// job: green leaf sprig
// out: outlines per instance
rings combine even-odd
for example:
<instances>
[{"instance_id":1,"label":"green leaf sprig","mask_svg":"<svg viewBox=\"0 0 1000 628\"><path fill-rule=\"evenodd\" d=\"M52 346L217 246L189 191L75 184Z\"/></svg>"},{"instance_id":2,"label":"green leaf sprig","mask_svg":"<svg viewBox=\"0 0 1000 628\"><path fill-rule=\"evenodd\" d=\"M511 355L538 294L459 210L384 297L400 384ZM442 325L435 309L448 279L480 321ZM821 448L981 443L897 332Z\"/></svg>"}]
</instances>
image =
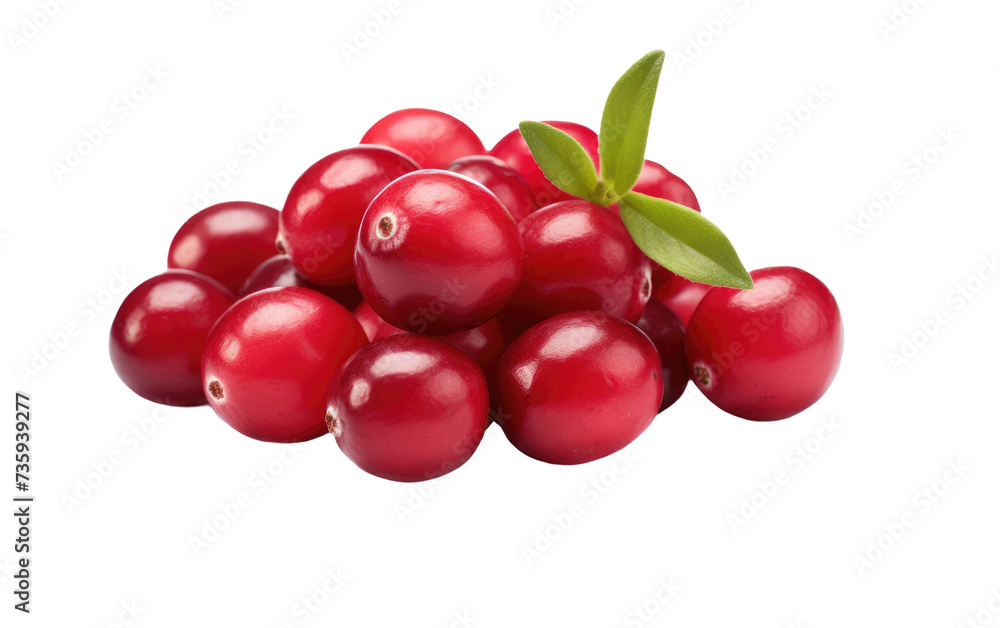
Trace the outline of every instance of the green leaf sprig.
<instances>
[{"instance_id":1,"label":"green leaf sprig","mask_svg":"<svg viewBox=\"0 0 1000 628\"><path fill-rule=\"evenodd\" d=\"M665 53L654 51L646 55L626 71L613 87L605 104L599 136L600 174L585 150L576 139L562 131L544 123L525 121L519 127L533 157L547 178L560 190L603 206L618 204L623 222L636 244L647 256L678 275L699 283L748 289L753 287L753 283L730 241L719 228L699 212L670 201L645 195L632 191L642 171L652 110Z\"/></svg>"}]
</instances>

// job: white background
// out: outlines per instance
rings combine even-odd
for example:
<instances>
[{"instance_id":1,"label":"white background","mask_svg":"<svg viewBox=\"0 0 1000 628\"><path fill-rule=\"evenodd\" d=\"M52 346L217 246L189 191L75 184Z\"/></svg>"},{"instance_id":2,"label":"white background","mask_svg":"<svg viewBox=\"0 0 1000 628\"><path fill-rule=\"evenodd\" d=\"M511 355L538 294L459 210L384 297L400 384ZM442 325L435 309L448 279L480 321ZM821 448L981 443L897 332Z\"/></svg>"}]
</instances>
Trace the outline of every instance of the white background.
<instances>
[{"instance_id":1,"label":"white background","mask_svg":"<svg viewBox=\"0 0 1000 628\"><path fill-rule=\"evenodd\" d=\"M150 4L121 1L67 3L25 42L24 18L45 22L35 0L8 0L3 9L0 265L5 269L2 335L6 374L2 395L30 392L34 406L33 614L12 611L13 518L0 523L0 624L17 626L202 625L495 626L955 626L978 613L980 625L1000 625L1000 541L997 370L999 279L979 280L984 258L999 253L996 187L999 100L996 2L899 0L654 2L592 0L578 5L552 2L399 1L390 21L355 55L343 49L388 2L246 2L221 16L210 0ZM205 408L171 410L166 418L119 383L109 363L106 333L125 291L113 274L125 272L129 289L161 270L184 205L231 159L241 168L213 200L247 199L280 207L295 177L320 156L354 144L373 121L396 108L419 106L461 111L489 147L522 119L568 119L597 127L608 88L633 61L657 47L668 52L647 153L691 182L705 212L730 235L748 268L796 264L823 279L838 297L846 322L846 350L839 377L819 405L774 425L745 422L716 410L693 387L614 463L610 459L567 469L521 456L494 427L468 465L437 483L412 486L378 480L353 467L328 436L290 450L242 438ZM52 166L106 117L114 129L61 181ZM81 330L28 380L16 371L71 323ZM295 118L252 158L242 145L282 108ZM4 402L2 499L12 496L13 403ZM844 229L894 184L899 193L852 240ZM141 85L148 67L166 74L125 117L120 95ZM191 546L209 525L226 528L200 553ZM736 166L752 173L736 191L721 192ZM910 12L894 32L879 29L898 5ZM906 338L920 345L901 366L890 361ZM761 167L744 163L770 139L775 150ZM924 336L920 325L941 310L948 321ZM116 451L121 458L106 479L94 474ZM324 593L328 572L347 580ZM235 500L244 504L234 521L226 520ZM933 145L948 129L957 139ZM303 596L320 602L304 613Z\"/></svg>"}]
</instances>

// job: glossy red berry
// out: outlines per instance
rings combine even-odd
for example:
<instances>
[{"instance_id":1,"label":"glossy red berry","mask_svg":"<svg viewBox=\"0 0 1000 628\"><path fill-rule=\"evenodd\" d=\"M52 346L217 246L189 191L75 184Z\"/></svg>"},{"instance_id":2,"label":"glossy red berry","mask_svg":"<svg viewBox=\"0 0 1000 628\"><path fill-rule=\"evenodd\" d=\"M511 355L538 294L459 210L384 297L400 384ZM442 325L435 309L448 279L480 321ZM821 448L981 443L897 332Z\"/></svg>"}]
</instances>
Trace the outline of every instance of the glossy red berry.
<instances>
[{"instance_id":1,"label":"glossy red berry","mask_svg":"<svg viewBox=\"0 0 1000 628\"><path fill-rule=\"evenodd\" d=\"M362 301L353 311L355 317L361 325L369 341L372 341L384 322L366 302Z\"/></svg>"},{"instance_id":2,"label":"glossy red berry","mask_svg":"<svg viewBox=\"0 0 1000 628\"><path fill-rule=\"evenodd\" d=\"M349 357L368 343L364 331L351 313L333 300L312 290L296 287L279 287L256 292L239 301L223 315L209 334L202 361L202 383L208 402L220 417L239 432L259 440L274 442L299 442L318 437L326 432L325 417L327 388L335 372Z\"/></svg>"},{"instance_id":3,"label":"glossy red berry","mask_svg":"<svg viewBox=\"0 0 1000 628\"><path fill-rule=\"evenodd\" d=\"M281 233L278 245L281 251L288 254L298 272L309 281L324 285L338 286L354 284L353 256L355 243L363 215L374 197L395 179L418 168L414 162L398 151L382 146L360 146L328 155L308 168L293 185L281 213Z\"/></svg>"},{"instance_id":4,"label":"glossy red berry","mask_svg":"<svg viewBox=\"0 0 1000 628\"><path fill-rule=\"evenodd\" d=\"M654 289L652 299L667 307L679 317L682 323L686 326L690 320L693 313L705 295L711 290L712 286L691 281L676 275L671 275L666 281Z\"/></svg>"},{"instance_id":5,"label":"glossy red berry","mask_svg":"<svg viewBox=\"0 0 1000 628\"><path fill-rule=\"evenodd\" d=\"M498 319L494 317L481 325L465 331L435 337L435 339L458 349L470 356L482 369L487 376L491 375L509 343L509 335ZM372 340L379 340L390 336L407 333L403 330L383 322Z\"/></svg>"},{"instance_id":6,"label":"glossy red berry","mask_svg":"<svg viewBox=\"0 0 1000 628\"><path fill-rule=\"evenodd\" d=\"M479 444L487 427L488 395L486 380L479 367L466 354L437 340L412 334L399 334L373 343L353 356L338 373L330 388L327 422L340 447L361 469L379 477L402 482L429 480L454 470L469 459Z\"/></svg>"},{"instance_id":7,"label":"glossy red berry","mask_svg":"<svg viewBox=\"0 0 1000 628\"><path fill-rule=\"evenodd\" d=\"M446 169L469 177L484 185L495 194L511 214L516 223L520 221L539 207L530 188L518 172L499 159L488 155L482 155L462 158L450 163Z\"/></svg>"},{"instance_id":8,"label":"glossy red berry","mask_svg":"<svg viewBox=\"0 0 1000 628\"><path fill-rule=\"evenodd\" d=\"M659 164L650 160L646 160L637 183L633 186L633 191L647 195L672 201L700 212L700 205L692 188L682 179Z\"/></svg>"},{"instance_id":9,"label":"glossy red berry","mask_svg":"<svg viewBox=\"0 0 1000 628\"><path fill-rule=\"evenodd\" d=\"M685 347L692 379L713 403L727 412L749 420L764 421L783 419L803 411L817 401L831 385L840 362L843 348L843 327L839 308L829 289L818 279L801 269L789 267L773 267L750 272L755 288L747 290L717 287L708 292L695 311L688 326Z\"/></svg>"},{"instance_id":10,"label":"glossy red berry","mask_svg":"<svg viewBox=\"0 0 1000 628\"><path fill-rule=\"evenodd\" d=\"M532 324L559 313L581 310L602 310L608 314L635 322L651 296L650 261L637 247L617 215L605 208L580 199L550 205L530 215L519 225L526 253L524 275L504 315Z\"/></svg>"},{"instance_id":11,"label":"glossy red berry","mask_svg":"<svg viewBox=\"0 0 1000 628\"><path fill-rule=\"evenodd\" d=\"M210 277L218 281L234 294L238 292L246 279L259 264L275 254L275 240L279 225L279 214L276 209L256 203L238 201L216 204L194 214L179 228L170 245L168 256L168 268L190 270Z\"/></svg>"},{"instance_id":12,"label":"glossy red berry","mask_svg":"<svg viewBox=\"0 0 1000 628\"><path fill-rule=\"evenodd\" d=\"M498 365L494 384L500 424L510 442L525 454L542 461L557 464L576 464L588 462L614 453L630 443L645 430L657 414L663 392L660 363L656 348L646 335L629 323L599 312L589 311L562 314L533 327L510 346Z\"/></svg>"},{"instance_id":13,"label":"glossy red berry","mask_svg":"<svg viewBox=\"0 0 1000 628\"><path fill-rule=\"evenodd\" d=\"M519 130L515 129L502 138L490 151L491 155L502 160L522 176L533 192L539 205L543 207L555 202L569 200L576 198L560 190L546 178L532 156L528 147ZM574 137L584 148L591 157L596 167L599 163L598 136L594 131L585 126L576 123L559 121L545 121L546 124L553 126Z\"/></svg>"},{"instance_id":14,"label":"glossy red berry","mask_svg":"<svg viewBox=\"0 0 1000 628\"><path fill-rule=\"evenodd\" d=\"M296 271L290 258L286 255L279 254L263 262L248 278L239 292L238 296L242 298L252 293L272 287L287 287L294 286L311 289L326 295L350 310L356 307L362 302L362 297L356 285L336 286L324 286L308 281Z\"/></svg>"},{"instance_id":15,"label":"glossy red berry","mask_svg":"<svg viewBox=\"0 0 1000 628\"><path fill-rule=\"evenodd\" d=\"M460 120L448 114L431 109L412 108L395 111L376 122L364 135L360 143L384 145L397 149L411 158L423 168L432 169L441 169L454 160L471 155L478 155L486 152L482 142L472 129Z\"/></svg>"},{"instance_id":16,"label":"glossy red berry","mask_svg":"<svg viewBox=\"0 0 1000 628\"><path fill-rule=\"evenodd\" d=\"M659 303L651 301L646 307L635 325L648 336L656 348L660 359L662 369L663 395L659 409L662 412L678 400L686 388L689 378L687 361L684 349L685 329L677 315Z\"/></svg>"},{"instance_id":17,"label":"glossy red berry","mask_svg":"<svg viewBox=\"0 0 1000 628\"><path fill-rule=\"evenodd\" d=\"M110 336L110 351L112 363L121 380L134 392L151 401L172 406L195 406L207 403L201 385L201 358L209 331L218 319L234 302L234 296L218 282L206 276L184 270L172 270L147 280L134 289L123 301L112 324Z\"/></svg>"},{"instance_id":18,"label":"glossy red berry","mask_svg":"<svg viewBox=\"0 0 1000 628\"><path fill-rule=\"evenodd\" d=\"M419 333L439 335L470 329L492 318L505 305L520 279L524 261L524 251L517 225L495 195L471 179L448 171L426 170L404 176L390 184L371 204L362 222L355 258L357 283L366 301L384 320L397 327Z\"/></svg>"}]
</instances>

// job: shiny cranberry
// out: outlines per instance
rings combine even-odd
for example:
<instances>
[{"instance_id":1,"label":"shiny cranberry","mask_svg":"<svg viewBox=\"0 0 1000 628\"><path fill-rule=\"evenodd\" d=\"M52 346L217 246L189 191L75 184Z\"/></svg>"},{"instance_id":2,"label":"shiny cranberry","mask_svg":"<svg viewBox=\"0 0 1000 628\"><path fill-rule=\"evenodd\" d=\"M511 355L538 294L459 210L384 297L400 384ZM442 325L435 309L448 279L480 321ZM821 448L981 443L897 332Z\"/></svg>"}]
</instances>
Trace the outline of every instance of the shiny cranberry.
<instances>
[{"instance_id":1,"label":"shiny cranberry","mask_svg":"<svg viewBox=\"0 0 1000 628\"><path fill-rule=\"evenodd\" d=\"M354 247L362 217L373 198L391 182L402 175L417 170L417 165L402 153L382 146L359 146L328 155L308 168L293 185L281 213L281 234L278 248L289 255L297 271L308 280L323 285L342 286L354 283L353 259Z\"/></svg>"},{"instance_id":2,"label":"shiny cranberry","mask_svg":"<svg viewBox=\"0 0 1000 628\"><path fill-rule=\"evenodd\" d=\"M487 427L488 397L486 380L479 367L466 354L437 340L412 334L400 334L377 341L360 351L343 365L330 387L327 423L341 449L364 471L386 479L407 482L433 479L454 470L469 459L479 444Z\"/></svg>"},{"instance_id":3,"label":"shiny cranberry","mask_svg":"<svg viewBox=\"0 0 1000 628\"><path fill-rule=\"evenodd\" d=\"M497 318L493 318L481 325L465 331L435 337L436 340L457 348L473 358L487 376L491 375L509 343L508 334ZM372 340L378 340L391 336L407 333L403 330L383 322Z\"/></svg>"},{"instance_id":4,"label":"shiny cranberry","mask_svg":"<svg viewBox=\"0 0 1000 628\"><path fill-rule=\"evenodd\" d=\"M633 322L638 319L651 294L650 261L636 246L619 218L606 208L581 200L574 200L550 205L530 215L519 225L526 253L524 275L504 314L530 324L563 312L582 310L602 310L607 313Z\"/></svg>"},{"instance_id":5,"label":"shiny cranberry","mask_svg":"<svg viewBox=\"0 0 1000 628\"><path fill-rule=\"evenodd\" d=\"M368 343L364 332L352 314L336 302L314 291L298 287L278 287L256 292L240 300L224 314L209 334L202 360L202 382L208 402L220 417L239 432L259 440L274 442L299 442L318 437L326 432L325 417L327 388L337 369L353 354Z\"/></svg>"},{"instance_id":6,"label":"shiny cranberry","mask_svg":"<svg viewBox=\"0 0 1000 628\"><path fill-rule=\"evenodd\" d=\"M687 325L697 306L712 287L708 285L690 281L680 276L672 275L665 282L654 289L652 299L664 305L676 314L684 325Z\"/></svg>"},{"instance_id":7,"label":"shiny cranberry","mask_svg":"<svg viewBox=\"0 0 1000 628\"><path fill-rule=\"evenodd\" d=\"M426 170L407 175L393 182L372 202L362 222L355 258L357 283L366 301L384 320L397 327L419 333L440 335L472 328L492 318L506 303L519 281L524 262L524 250L516 224L496 196L469 178L448 171Z\"/></svg>"},{"instance_id":8,"label":"shiny cranberry","mask_svg":"<svg viewBox=\"0 0 1000 628\"><path fill-rule=\"evenodd\" d=\"M461 158L452 162L446 169L469 177L484 185L497 196L517 223L539 207L530 188L518 172L499 159L488 155Z\"/></svg>"},{"instance_id":9,"label":"shiny cranberry","mask_svg":"<svg viewBox=\"0 0 1000 628\"><path fill-rule=\"evenodd\" d=\"M238 292L246 279L259 264L275 254L275 238L278 232L279 214L277 210L264 205L248 202L227 202L211 206L193 215L179 228L170 245L168 256L168 268L194 271L217 280L233 293Z\"/></svg>"},{"instance_id":10,"label":"shiny cranberry","mask_svg":"<svg viewBox=\"0 0 1000 628\"><path fill-rule=\"evenodd\" d=\"M631 442L645 430L657 414L663 392L660 361L654 344L633 325L600 312L587 311L562 314L533 327L510 346L498 365L494 383L500 424L511 443L524 453L541 461L557 464L575 464L589 462L616 452Z\"/></svg>"},{"instance_id":11,"label":"shiny cranberry","mask_svg":"<svg viewBox=\"0 0 1000 628\"><path fill-rule=\"evenodd\" d=\"M207 403L201 387L200 371L202 354L209 331L216 321L234 303L234 297L222 284L206 276L183 270L172 270L147 280L134 289L123 301L112 324L110 338L110 352L113 365L121 380L138 395L158 403L176 406L195 406Z\"/></svg>"},{"instance_id":12,"label":"shiny cranberry","mask_svg":"<svg viewBox=\"0 0 1000 628\"><path fill-rule=\"evenodd\" d=\"M688 326L685 347L692 379L713 403L727 412L749 420L764 421L783 419L801 412L817 401L831 385L839 365L843 348L843 329L840 311L832 294L822 282L805 271L790 267L773 267L750 272L755 288L747 290L717 287L708 292L695 311Z\"/></svg>"},{"instance_id":13,"label":"shiny cranberry","mask_svg":"<svg viewBox=\"0 0 1000 628\"><path fill-rule=\"evenodd\" d=\"M360 292L355 285L339 286L324 286L308 281L296 271L290 258L286 255L279 254L263 262L248 278L239 292L238 296L242 298L254 292L273 287L285 287L296 286L317 291L333 299L348 309L353 309L363 301Z\"/></svg>"},{"instance_id":14,"label":"shiny cranberry","mask_svg":"<svg viewBox=\"0 0 1000 628\"><path fill-rule=\"evenodd\" d=\"M532 156L519 130L515 129L502 138L490 151L491 155L500 159L506 163L521 175L534 193L538 204L543 207L555 202L574 199L574 197L560 190L546 178ZM581 144L591 157L595 165L599 164L598 137L594 131L585 126L571 122L553 121L544 122L555 127L572 136Z\"/></svg>"},{"instance_id":15,"label":"shiny cranberry","mask_svg":"<svg viewBox=\"0 0 1000 628\"><path fill-rule=\"evenodd\" d=\"M366 302L363 301L354 309L353 314L361 325L369 341L372 341L384 322Z\"/></svg>"},{"instance_id":16,"label":"shiny cranberry","mask_svg":"<svg viewBox=\"0 0 1000 628\"><path fill-rule=\"evenodd\" d=\"M684 351L685 329L679 318L669 309L657 302L651 301L646 307L635 325L648 336L656 348L660 359L662 369L663 395L659 409L661 412L677 401L686 388L689 378L686 355Z\"/></svg>"},{"instance_id":17,"label":"shiny cranberry","mask_svg":"<svg viewBox=\"0 0 1000 628\"><path fill-rule=\"evenodd\" d=\"M672 201L700 212L700 205L692 188L682 179L659 164L650 160L646 160L637 183L633 186L633 191L647 195Z\"/></svg>"},{"instance_id":18,"label":"shiny cranberry","mask_svg":"<svg viewBox=\"0 0 1000 628\"><path fill-rule=\"evenodd\" d=\"M423 168L443 168L452 161L465 156L482 154L486 152L482 142L472 129L460 120L448 114L431 109L411 108L396 111L387 115L377 122L364 134L361 143L382 145L394 148L409 156Z\"/></svg>"}]
</instances>

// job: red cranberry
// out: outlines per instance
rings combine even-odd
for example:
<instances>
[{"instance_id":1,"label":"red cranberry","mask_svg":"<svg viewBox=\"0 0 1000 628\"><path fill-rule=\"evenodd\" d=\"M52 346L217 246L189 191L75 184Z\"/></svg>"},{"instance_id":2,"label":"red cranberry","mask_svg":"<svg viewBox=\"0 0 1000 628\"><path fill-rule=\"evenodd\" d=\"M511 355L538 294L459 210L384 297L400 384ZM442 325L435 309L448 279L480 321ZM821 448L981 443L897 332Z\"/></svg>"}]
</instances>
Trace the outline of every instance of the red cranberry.
<instances>
[{"instance_id":1,"label":"red cranberry","mask_svg":"<svg viewBox=\"0 0 1000 628\"><path fill-rule=\"evenodd\" d=\"M749 420L764 421L783 419L801 412L817 401L832 383L840 362L843 348L843 327L839 308L829 289L815 277L798 268L773 267L750 272L755 288L747 290L717 287L708 292L694 313L688 326L685 347L691 374L696 384L714 404L727 412Z\"/></svg>"},{"instance_id":2,"label":"red cranberry","mask_svg":"<svg viewBox=\"0 0 1000 628\"><path fill-rule=\"evenodd\" d=\"M431 109L411 108L396 111L387 115L373 125L365 134L361 141L362 144L377 144L395 148L411 158L423 168L443 168L452 161L465 156L482 154L486 152L481 140L464 122L448 114Z\"/></svg>"},{"instance_id":3,"label":"red cranberry","mask_svg":"<svg viewBox=\"0 0 1000 628\"><path fill-rule=\"evenodd\" d=\"M510 346L497 367L495 384L498 406L498 421L510 441L525 454L542 461L557 464L575 464L587 462L612 454L630 443L644 431L656 416L663 392L660 363L656 348L650 340L633 325L600 312L588 311L562 314L533 327Z\"/></svg>"},{"instance_id":4,"label":"red cranberry","mask_svg":"<svg viewBox=\"0 0 1000 628\"><path fill-rule=\"evenodd\" d=\"M528 215L538 209L538 205L531 190L520 174L501 160L488 155L461 158L452 162L446 169L469 177L484 185L497 196L517 223Z\"/></svg>"},{"instance_id":5,"label":"red cranberry","mask_svg":"<svg viewBox=\"0 0 1000 628\"><path fill-rule=\"evenodd\" d=\"M314 291L297 287L278 287L256 292L239 301L225 313L209 334L202 361L202 378L205 394L216 413L236 430L255 439L273 442L299 442L315 438L326 432L325 417L327 387L337 369L353 354L367 344L364 332L352 314L336 302Z\"/></svg>"},{"instance_id":6,"label":"red cranberry","mask_svg":"<svg viewBox=\"0 0 1000 628\"><path fill-rule=\"evenodd\" d=\"M472 328L492 318L504 306L516 287L524 265L524 251L517 225L496 197L481 185L463 176L446 171L426 170L404 176L392 183L372 203L363 219L355 256L357 282L366 301L384 320L397 327L420 333L440 335Z\"/></svg>"},{"instance_id":7,"label":"red cranberry","mask_svg":"<svg viewBox=\"0 0 1000 628\"><path fill-rule=\"evenodd\" d=\"M650 160L646 160L637 183L633 186L633 191L647 195L672 201L700 212L701 209L695 194L691 187L682 179L659 164Z\"/></svg>"},{"instance_id":8,"label":"red cranberry","mask_svg":"<svg viewBox=\"0 0 1000 628\"><path fill-rule=\"evenodd\" d=\"M606 208L581 200L574 200L550 205L530 215L519 225L526 253L524 276L506 311L506 315L532 324L559 313L580 310L602 310L606 313L635 322L651 296L650 261L636 246L620 219Z\"/></svg>"},{"instance_id":9,"label":"red cranberry","mask_svg":"<svg viewBox=\"0 0 1000 628\"><path fill-rule=\"evenodd\" d=\"M515 129L502 138L490 151L491 155L502 160L521 175L534 193L539 206L543 207L555 202L576 198L560 190L546 178L531 155L530 151L519 130ZM594 131L585 126L571 122L553 121L544 122L555 127L572 136L582 145L591 157L596 167L599 163L598 136Z\"/></svg>"},{"instance_id":10,"label":"red cranberry","mask_svg":"<svg viewBox=\"0 0 1000 628\"><path fill-rule=\"evenodd\" d=\"M435 337L436 340L457 348L473 358L487 376L492 374L505 349L509 344L507 332L498 319L494 317L481 325L465 331ZM378 340L391 336L407 333L403 330L383 322L372 340Z\"/></svg>"},{"instance_id":11,"label":"red cranberry","mask_svg":"<svg viewBox=\"0 0 1000 628\"><path fill-rule=\"evenodd\" d=\"M402 175L417 170L417 165L402 153L382 146L359 146L331 154L315 163L302 174L292 187L281 213L281 231L279 250L289 255L297 271L308 280L323 285L342 286L354 283L353 259L354 247L362 217L373 198L391 182Z\"/></svg>"},{"instance_id":12,"label":"red cranberry","mask_svg":"<svg viewBox=\"0 0 1000 628\"><path fill-rule=\"evenodd\" d=\"M296 286L317 291L333 299L348 309L353 309L363 301L360 292L355 285L339 286L324 286L308 281L296 271L290 258L286 255L279 254L263 262L248 278L239 292L238 296L242 298L250 294L267 288Z\"/></svg>"},{"instance_id":13,"label":"red cranberry","mask_svg":"<svg viewBox=\"0 0 1000 628\"><path fill-rule=\"evenodd\" d=\"M689 380L686 355L684 351L685 329L677 315L659 303L651 301L646 307L635 325L648 336L656 348L661 361L663 386L664 390L659 410L662 412L678 400L684 391Z\"/></svg>"},{"instance_id":14,"label":"red cranberry","mask_svg":"<svg viewBox=\"0 0 1000 628\"><path fill-rule=\"evenodd\" d=\"M433 479L454 470L469 459L479 444L487 427L488 405L487 385L481 370L466 354L437 340L412 334L399 334L376 342L363 349L346 362L330 386L327 422L341 449L364 471L386 479L408 482Z\"/></svg>"},{"instance_id":15,"label":"red cranberry","mask_svg":"<svg viewBox=\"0 0 1000 628\"><path fill-rule=\"evenodd\" d=\"M363 301L354 309L353 314L361 325L369 341L372 341L384 322L366 302Z\"/></svg>"},{"instance_id":16,"label":"red cranberry","mask_svg":"<svg viewBox=\"0 0 1000 628\"><path fill-rule=\"evenodd\" d=\"M176 406L195 406L207 403L201 387L201 358L209 331L216 321L234 303L234 296L216 280L190 271L172 270L147 280L134 289L123 301L112 324L110 338L110 352L113 365L121 380L134 392L154 402Z\"/></svg>"},{"instance_id":17,"label":"red cranberry","mask_svg":"<svg viewBox=\"0 0 1000 628\"><path fill-rule=\"evenodd\" d=\"M169 247L168 268L194 271L217 280L233 293L238 292L246 279L259 264L275 254L275 239L278 233L279 211L267 206L249 202L227 202L211 206L191 216L178 230Z\"/></svg>"},{"instance_id":18,"label":"red cranberry","mask_svg":"<svg viewBox=\"0 0 1000 628\"><path fill-rule=\"evenodd\" d=\"M652 299L664 305L676 314L684 325L688 324L693 313L704 296L711 290L712 286L691 281L676 275L672 275L662 284L656 287L653 293Z\"/></svg>"}]
</instances>

